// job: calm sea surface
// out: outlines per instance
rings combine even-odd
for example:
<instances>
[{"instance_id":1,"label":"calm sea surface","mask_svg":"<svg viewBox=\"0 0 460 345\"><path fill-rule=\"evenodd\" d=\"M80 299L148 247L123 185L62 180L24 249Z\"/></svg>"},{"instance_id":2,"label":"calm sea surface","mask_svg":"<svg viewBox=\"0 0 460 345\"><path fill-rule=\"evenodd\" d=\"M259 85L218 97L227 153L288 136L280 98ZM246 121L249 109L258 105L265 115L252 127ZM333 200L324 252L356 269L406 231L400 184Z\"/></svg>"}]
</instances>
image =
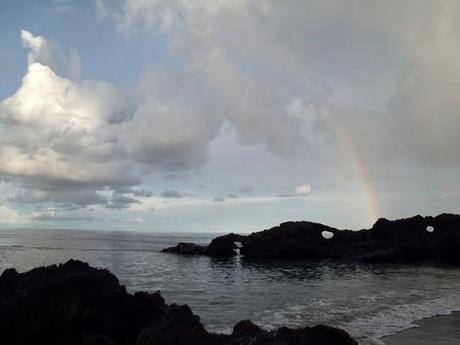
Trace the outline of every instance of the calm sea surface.
<instances>
[{"instance_id":1,"label":"calm sea surface","mask_svg":"<svg viewBox=\"0 0 460 345\"><path fill-rule=\"evenodd\" d=\"M412 326L412 322L421 318L460 310L460 270L447 267L382 265L374 266L339 264L323 262L310 263L294 261L286 262L275 261L269 262L247 263L238 257L227 260L219 260L202 257L183 257L161 253L161 249L181 241L208 243L216 234L142 234L115 232L106 232L43 230L0 230L0 272L9 267L15 267L21 272L37 266L63 262L71 258L84 260L95 266L110 269L130 291L160 291L168 303L188 304L200 316L208 330L223 332L230 332L233 325L239 320L250 319L261 326L268 329L285 325L293 327L323 323L344 328L363 344L380 344L381 337Z\"/></svg>"}]
</instances>

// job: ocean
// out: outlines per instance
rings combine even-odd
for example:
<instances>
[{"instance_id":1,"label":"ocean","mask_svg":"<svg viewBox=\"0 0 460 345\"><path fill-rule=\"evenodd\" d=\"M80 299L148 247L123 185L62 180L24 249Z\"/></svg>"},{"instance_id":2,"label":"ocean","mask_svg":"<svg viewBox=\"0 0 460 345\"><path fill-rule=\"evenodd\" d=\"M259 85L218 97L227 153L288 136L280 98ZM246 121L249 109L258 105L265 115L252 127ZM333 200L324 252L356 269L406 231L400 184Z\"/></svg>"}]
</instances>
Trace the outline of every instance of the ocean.
<instances>
[{"instance_id":1,"label":"ocean","mask_svg":"<svg viewBox=\"0 0 460 345\"><path fill-rule=\"evenodd\" d=\"M14 267L21 272L40 266L64 262L71 258L83 260L96 267L107 268L114 273L130 292L160 290L167 303L188 304L201 319L208 330L219 332L230 332L234 324L243 319L249 319L264 328L271 329L284 325L296 327L321 323L344 328L363 345L382 345L381 338L414 326L413 322L422 318L437 315L444 315L460 309L460 269L438 266L370 265L356 265L325 262L280 261L246 262L239 256L225 260L203 257L183 257L159 252L163 248L182 242L207 243L218 234L173 234L60 230L0 230L0 272L7 268Z\"/></svg>"}]
</instances>

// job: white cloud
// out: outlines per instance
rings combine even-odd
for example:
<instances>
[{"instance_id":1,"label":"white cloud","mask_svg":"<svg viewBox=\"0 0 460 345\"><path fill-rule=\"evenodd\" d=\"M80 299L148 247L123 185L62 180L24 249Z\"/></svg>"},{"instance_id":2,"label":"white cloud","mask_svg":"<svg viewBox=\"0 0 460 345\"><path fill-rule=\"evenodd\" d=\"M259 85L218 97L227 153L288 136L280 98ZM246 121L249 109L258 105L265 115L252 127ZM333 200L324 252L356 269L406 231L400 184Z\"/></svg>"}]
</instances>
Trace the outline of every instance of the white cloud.
<instances>
[{"instance_id":1,"label":"white cloud","mask_svg":"<svg viewBox=\"0 0 460 345\"><path fill-rule=\"evenodd\" d=\"M280 198L292 198L305 197L310 196L312 190L310 184L306 184L298 186L297 186L292 193L288 193L280 194L276 197Z\"/></svg>"},{"instance_id":2,"label":"white cloud","mask_svg":"<svg viewBox=\"0 0 460 345\"><path fill-rule=\"evenodd\" d=\"M58 75L54 70L53 50L45 38L22 31L22 38L31 51L28 60L28 69L21 86L15 94L0 103L0 121L6 128L0 142L0 173L21 178L26 186L53 189L57 186L66 187L74 185L80 188L139 184L141 176L138 170L161 169L185 169L200 165L206 160L208 143L217 131L218 126L208 119L209 113L206 109L178 104L182 96L174 90L181 81L177 80L176 84L161 80L161 76L152 76L155 72L147 73L139 97L131 98L107 83L94 81L75 81ZM159 90L165 91L169 87L173 94L154 93Z\"/></svg>"},{"instance_id":3,"label":"white cloud","mask_svg":"<svg viewBox=\"0 0 460 345\"><path fill-rule=\"evenodd\" d=\"M110 129L122 120L122 116L126 114L123 98L114 88L105 83L87 81L79 83L59 76L49 67L30 58L28 70L18 91L0 104L0 121L8 127L0 141L0 172L7 175L63 182L80 185L92 184L109 185L136 183L138 180L128 172L125 161L117 159L116 139ZM42 44L43 38L33 36L28 38L32 46L37 48L37 55Z\"/></svg>"},{"instance_id":4,"label":"white cloud","mask_svg":"<svg viewBox=\"0 0 460 345\"><path fill-rule=\"evenodd\" d=\"M279 74L279 70L291 67L283 61L286 54L278 49L278 45L268 42L257 18L261 9L258 5L251 6L247 1L164 1L125 1L121 7L122 13L114 14L125 33L139 24L148 28L172 34L170 48L173 53L186 58L183 63L187 73L185 81L197 79L199 88L205 91L199 97L195 97L204 108L206 113L210 112L212 121L219 127L223 125L223 119L228 120L237 130L240 141L247 144L262 143L274 152L282 154L293 153L299 136L298 120L288 115L284 110L285 96L283 95L284 81L278 80L273 74ZM189 83L186 92L190 93L194 84ZM189 113L191 106L185 105Z\"/></svg>"},{"instance_id":5,"label":"white cloud","mask_svg":"<svg viewBox=\"0 0 460 345\"><path fill-rule=\"evenodd\" d=\"M7 129L0 142L0 173L22 179L24 187L38 188L46 190L71 186L82 188L99 188L138 184L143 174L155 169L172 170L184 170L199 167L207 160L209 144L219 133L227 117L237 127L240 138L247 143L263 141L277 153L291 152L296 130L295 123L278 110L271 97L274 90L270 87L264 90L243 74L234 72L235 66L228 65L229 69L216 82L227 88L227 78L244 78L236 81L235 90L228 88L221 94L209 95L216 85L210 79L206 84L202 83L202 73L189 72L188 67L181 71L162 68L148 68L141 81L137 94L131 97L107 83L96 81L80 81L65 77L55 72L68 62L53 43L42 37L23 30L21 36L25 46L30 49L27 72L20 87L15 94L0 103L0 121ZM247 90L239 90L241 99L237 100L232 94L244 84ZM256 95L251 93L255 87L259 89Z\"/></svg>"},{"instance_id":6,"label":"white cloud","mask_svg":"<svg viewBox=\"0 0 460 345\"><path fill-rule=\"evenodd\" d=\"M73 79L78 79L81 72L80 60L78 54L73 48L69 50L68 54L64 54L53 41L48 40L41 36L35 36L27 30L21 30L21 38L24 46L30 49L28 56L28 64L31 65L35 63L39 63L48 66L60 75L72 78Z\"/></svg>"},{"instance_id":7,"label":"white cloud","mask_svg":"<svg viewBox=\"0 0 460 345\"><path fill-rule=\"evenodd\" d=\"M301 185L297 187L296 187L294 192L296 196L305 197L310 195L312 190L310 184L304 184L306 185Z\"/></svg>"},{"instance_id":8,"label":"white cloud","mask_svg":"<svg viewBox=\"0 0 460 345\"><path fill-rule=\"evenodd\" d=\"M144 220L140 217L138 217L133 220L132 221L132 222L137 223L144 223Z\"/></svg>"},{"instance_id":9,"label":"white cloud","mask_svg":"<svg viewBox=\"0 0 460 345\"><path fill-rule=\"evenodd\" d=\"M185 58L187 68L204 80L212 91L213 105L218 112L225 115L237 129L240 139L247 143L264 142L275 152L288 153L294 150L301 134L311 135L312 131L300 132L301 122L319 132L335 132L330 126L315 126L314 108L327 109L332 120L341 124L352 136L361 138L357 145L370 164L394 157L438 165L460 164L458 130L460 126L458 111L460 104L455 92L460 84L460 60L455 58L460 53L459 24L460 2L453 0L435 2L427 0L413 2L352 0L346 3L314 0L252 1L123 0L118 7L106 1L104 10L114 18L123 32L127 35L140 28L168 33L172 39L171 48L176 54Z\"/></svg>"},{"instance_id":10,"label":"white cloud","mask_svg":"<svg viewBox=\"0 0 460 345\"><path fill-rule=\"evenodd\" d=\"M12 209L5 205L0 205L0 224L5 224L24 223L28 221L25 218L21 216L17 210Z\"/></svg>"},{"instance_id":11,"label":"white cloud","mask_svg":"<svg viewBox=\"0 0 460 345\"><path fill-rule=\"evenodd\" d=\"M396 158L407 164L422 163L435 168L460 165L460 135L459 98L456 93L460 85L459 2L448 0L437 2L423 0L416 2L352 0L346 3L310 0L263 1L159 0L129 0L111 1L97 0L96 7L100 18L113 18L124 35L135 35L137 30L156 31L167 44L168 53L177 58L171 66L160 65L147 67L135 91L128 94L105 82L79 80L79 56L72 51L64 53L48 39L22 30L21 37L29 51L27 72L18 91L0 103L0 174L16 178L24 188L46 193L63 189L73 189L66 198L76 189L99 190L108 187L113 190L140 184L144 175L159 170L171 177L190 176L189 171L203 166L208 159L209 145L221 134L225 123L234 129L239 143L260 145L283 157L293 155L301 146L302 162L311 170L317 169L317 161L307 156L313 151L319 159L332 161L348 150L370 167L383 165ZM141 206L129 199L138 200L119 192L112 205ZM306 185L293 193L299 196L309 195ZM226 195L228 191L219 191L217 195Z\"/></svg>"}]
</instances>

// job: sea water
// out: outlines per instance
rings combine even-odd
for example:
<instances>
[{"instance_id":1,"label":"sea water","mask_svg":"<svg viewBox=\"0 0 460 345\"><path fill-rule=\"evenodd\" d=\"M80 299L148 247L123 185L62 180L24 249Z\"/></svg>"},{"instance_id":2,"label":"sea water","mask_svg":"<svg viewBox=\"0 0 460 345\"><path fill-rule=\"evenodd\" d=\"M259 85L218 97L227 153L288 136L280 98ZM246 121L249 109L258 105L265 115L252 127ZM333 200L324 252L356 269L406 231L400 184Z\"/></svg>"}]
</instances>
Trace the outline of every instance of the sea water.
<instances>
[{"instance_id":1,"label":"sea water","mask_svg":"<svg viewBox=\"0 0 460 345\"><path fill-rule=\"evenodd\" d=\"M343 328L362 344L367 345L381 344L382 337L413 326L413 322L425 317L449 313L460 309L460 269L439 266L379 265L357 265L326 262L278 261L246 262L243 258L215 259L204 257L185 257L159 252L163 248L182 242L207 243L217 234L144 234L125 232L108 232L65 230L0 230L0 271L13 266L19 271L25 271L38 266L64 262L71 258L83 260L94 266L111 270L130 291L160 291L168 303L188 304L200 318L209 331L230 332L235 323L243 319L249 319L267 330L282 326L297 327L322 323Z\"/></svg>"}]
</instances>

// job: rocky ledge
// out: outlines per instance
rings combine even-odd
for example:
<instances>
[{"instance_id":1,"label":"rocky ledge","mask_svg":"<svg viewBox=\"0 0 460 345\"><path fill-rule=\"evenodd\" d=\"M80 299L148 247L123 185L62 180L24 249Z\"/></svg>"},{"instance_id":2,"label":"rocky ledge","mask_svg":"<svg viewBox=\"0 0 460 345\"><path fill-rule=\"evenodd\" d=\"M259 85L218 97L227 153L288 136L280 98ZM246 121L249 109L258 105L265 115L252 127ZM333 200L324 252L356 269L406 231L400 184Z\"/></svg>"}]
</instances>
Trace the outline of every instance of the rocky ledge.
<instances>
[{"instance_id":1,"label":"rocky ledge","mask_svg":"<svg viewBox=\"0 0 460 345\"><path fill-rule=\"evenodd\" d=\"M217 257L233 256L237 247L245 260L256 259L297 259L320 260L328 259L378 263L406 263L439 262L458 265L460 261L460 215L450 214L442 214L435 217L424 217L420 216L392 221L382 218L375 223L372 228L358 231L341 230L317 223L309 222L287 222L271 229L253 233L248 236L233 234L217 237L207 246L199 246L199 250L193 251L183 249L193 248L193 244L182 243L178 246L165 249L164 252L179 254L196 254Z\"/></svg>"},{"instance_id":2,"label":"rocky ledge","mask_svg":"<svg viewBox=\"0 0 460 345\"><path fill-rule=\"evenodd\" d=\"M215 334L207 332L196 315L185 305L167 305L159 292L129 294L114 275L107 270L93 268L83 262L71 260L64 264L37 268L25 273L19 273L14 269L5 270L0 277L0 340L2 344L15 345L33 344L62 345L247 345L358 345L344 330L323 326L307 327L296 329L282 328L269 332L263 330L249 321L242 321L235 325L232 335Z\"/></svg>"}]
</instances>

